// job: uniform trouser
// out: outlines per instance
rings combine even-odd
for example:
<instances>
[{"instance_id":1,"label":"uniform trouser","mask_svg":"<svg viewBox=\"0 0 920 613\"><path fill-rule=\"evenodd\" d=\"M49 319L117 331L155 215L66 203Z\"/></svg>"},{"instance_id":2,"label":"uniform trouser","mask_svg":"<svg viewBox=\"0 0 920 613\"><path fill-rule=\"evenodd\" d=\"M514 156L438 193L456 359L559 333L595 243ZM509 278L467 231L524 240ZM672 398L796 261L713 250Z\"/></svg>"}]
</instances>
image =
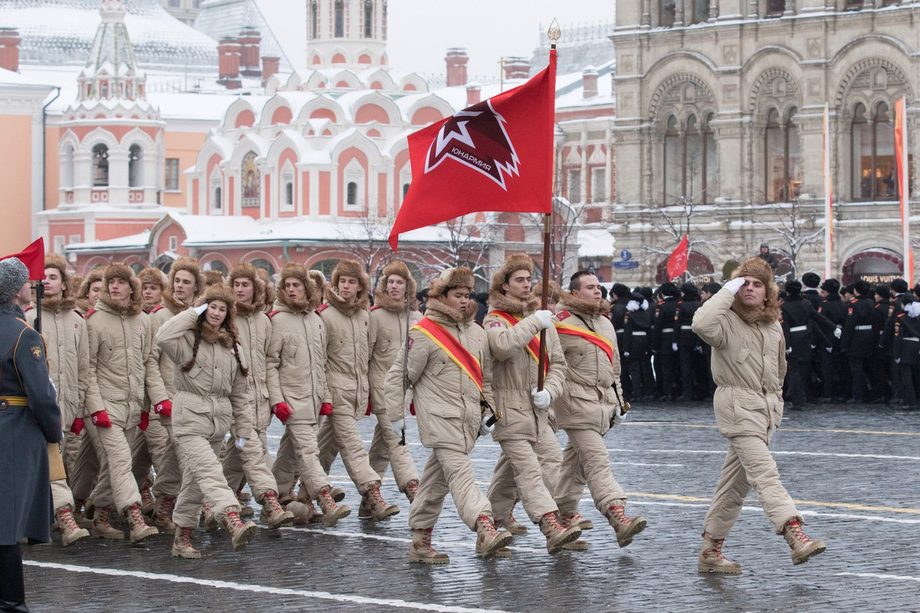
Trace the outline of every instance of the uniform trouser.
<instances>
[{"instance_id":1,"label":"uniform trouser","mask_svg":"<svg viewBox=\"0 0 920 613\"><path fill-rule=\"evenodd\" d=\"M357 428L357 419L351 411L347 409L325 417L320 425L318 439L319 457L323 470L327 473L336 456L340 451L347 473L362 495L374 484L379 484L380 476L371 468L367 454Z\"/></svg>"},{"instance_id":2,"label":"uniform trouser","mask_svg":"<svg viewBox=\"0 0 920 613\"><path fill-rule=\"evenodd\" d=\"M10 606L24 603L25 597L25 592L21 545L17 543L13 545L0 545L0 601Z\"/></svg>"},{"instance_id":3,"label":"uniform trouser","mask_svg":"<svg viewBox=\"0 0 920 613\"><path fill-rule=\"evenodd\" d=\"M563 452L563 459L555 499L562 514L570 514L576 512L586 481L596 507L605 516L609 507L615 503L623 503L627 497L625 492L614 478L608 451L601 434L595 430L585 430L565 429L569 441Z\"/></svg>"},{"instance_id":4,"label":"uniform trouser","mask_svg":"<svg viewBox=\"0 0 920 613\"><path fill-rule=\"evenodd\" d=\"M694 385L697 379L695 363L698 356L693 351L693 347L680 346L678 357L681 376L681 397L686 400L691 400L694 395Z\"/></svg>"},{"instance_id":5,"label":"uniform trouser","mask_svg":"<svg viewBox=\"0 0 920 613\"><path fill-rule=\"evenodd\" d=\"M908 405L914 405L917 400L916 387L920 380L920 364L902 364L899 365L901 390L899 395L901 400Z\"/></svg>"},{"instance_id":6,"label":"uniform trouser","mask_svg":"<svg viewBox=\"0 0 920 613\"><path fill-rule=\"evenodd\" d=\"M851 382L851 394L853 399L860 402L864 401L866 396L867 386L866 360L865 356L849 356L848 359Z\"/></svg>"},{"instance_id":7,"label":"uniform trouser","mask_svg":"<svg viewBox=\"0 0 920 613\"><path fill-rule=\"evenodd\" d=\"M81 431L81 435L75 435L68 430L65 430L64 437L62 444L62 451L64 464L68 479L72 479L76 471L76 460L79 454L80 448L82 441L85 436Z\"/></svg>"},{"instance_id":8,"label":"uniform trouser","mask_svg":"<svg viewBox=\"0 0 920 613\"><path fill-rule=\"evenodd\" d=\"M245 481L248 482L257 501L261 502L265 493L272 491L277 494L278 486L271 471L272 460L268 450L266 430L253 430L253 435L247 441L243 451L238 450L232 442L237 437L234 433L225 446L223 462L223 471L226 480L231 489L235 492L241 488Z\"/></svg>"},{"instance_id":9,"label":"uniform trouser","mask_svg":"<svg viewBox=\"0 0 920 613\"><path fill-rule=\"evenodd\" d=\"M181 486L173 513L173 521L177 526L185 528L197 528L203 502L208 502L217 516L224 516L228 509L239 505L235 495L224 478L222 467L218 459L218 452L223 440L223 436L211 440L203 436L189 434L175 436L175 449L179 457L183 472Z\"/></svg>"},{"instance_id":10,"label":"uniform trouser","mask_svg":"<svg viewBox=\"0 0 920 613\"><path fill-rule=\"evenodd\" d=\"M503 519L510 514L511 508L505 510L508 498L512 498L512 507L515 490L520 497L526 513L534 523L539 523L544 515L558 510L552 497L552 493L545 482L536 448L537 444L524 439L500 440L502 450L488 492L490 504L499 519ZM493 500L502 498L504 503L498 508L493 504ZM500 471L505 474L499 480L495 477ZM507 483L507 475L511 475L511 484Z\"/></svg>"},{"instance_id":11,"label":"uniform trouser","mask_svg":"<svg viewBox=\"0 0 920 613\"><path fill-rule=\"evenodd\" d=\"M68 506L73 510L75 507L73 495L66 478L58 480L51 481L51 491L54 511L63 507ZM62 449L62 460L64 454Z\"/></svg>"},{"instance_id":12,"label":"uniform trouser","mask_svg":"<svg viewBox=\"0 0 920 613\"><path fill-rule=\"evenodd\" d=\"M374 413L377 420L371 445L368 453L369 463L374 472L382 477L385 473L388 465L392 466L394 478L400 491L405 493L406 485L411 480L419 480L418 472L407 445L399 445L400 437L392 428L385 411L381 410Z\"/></svg>"},{"instance_id":13,"label":"uniform trouser","mask_svg":"<svg viewBox=\"0 0 920 613\"><path fill-rule=\"evenodd\" d=\"M675 391L679 365L677 359L677 354L672 351L669 342L667 348L658 352L655 359L661 363L661 378L660 393L666 399L670 399Z\"/></svg>"},{"instance_id":14,"label":"uniform trouser","mask_svg":"<svg viewBox=\"0 0 920 613\"><path fill-rule=\"evenodd\" d=\"M827 353L826 349L821 349L821 361L824 392L824 397L834 399L846 395L845 388L843 387L845 379L840 376L840 371L839 367L841 359L840 354L834 353Z\"/></svg>"},{"instance_id":15,"label":"uniform trouser","mask_svg":"<svg viewBox=\"0 0 920 613\"><path fill-rule=\"evenodd\" d=\"M111 428L96 428L103 452L100 462L101 466L100 477L92 496L95 505L100 508L115 505L118 512L122 513L132 505L141 503L141 499L135 478L132 472L130 443L134 436L141 434L135 425L126 429L113 424Z\"/></svg>"},{"instance_id":16,"label":"uniform trouser","mask_svg":"<svg viewBox=\"0 0 920 613\"><path fill-rule=\"evenodd\" d=\"M505 519L511 514L514 506L520 498L514 472L513 467L504 451L500 455L492 476L489 489L487 494L495 516L500 519ZM539 437L534 447L540 466L543 482L550 495L554 495L559 478L559 472L562 461L562 450L554 431L548 427L542 429Z\"/></svg>"},{"instance_id":17,"label":"uniform trouser","mask_svg":"<svg viewBox=\"0 0 920 613\"><path fill-rule=\"evenodd\" d=\"M299 469L299 463L297 451L293 439L293 432L286 426L282 435L277 453L271 469L279 490L279 494L287 494L294 485L298 475ZM315 426L311 426L314 430L314 434L313 439L316 439L315 432Z\"/></svg>"},{"instance_id":18,"label":"uniform trouser","mask_svg":"<svg viewBox=\"0 0 920 613\"><path fill-rule=\"evenodd\" d=\"M888 358L881 350L877 350L869 357L867 365L867 374L872 392L871 396L874 401L879 402L887 401L890 397L891 391L889 384L888 365Z\"/></svg>"},{"instance_id":19,"label":"uniform trouser","mask_svg":"<svg viewBox=\"0 0 920 613\"><path fill-rule=\"evenodd\" d=\"M730 446L721 470L720 478L710 507L704 519L704 531L716 539L723 539L728 535L740 512L747 495L753 485L763 509L777 534L781 534L786 522L794 518L802 519L790 496L781 483L777 467L765 440L757 436L737 436L729 438Z\"/></svg>"},{"instance_id":20,"label":"uniform trouser","mask_svg":"<svg viewBox=\"0 0 920 613\"><path fill-rule=\"evenodd\" d=\"M806 392L810 379L811 357L809 354L805 359L795 359L788 362L787 376L788 384L788 397L790 401L796 405L804 404L806 397Z\"/></svg>"},{"instance_id":21,"label":"uniform trouser","mask_svg":"<svg viewBox=\"0 0 920 613\"><path fill-rule=\"evenodd\" d=\"M152 481L150 471L152 466L152 462L146 442L146 435L135 436L131 443L132 461L132 470L139 489L142 489L148 480Z\"/></svg>"},{"instance_id":22,"label":"uniform trouser","mask_svg":"<svg viewBox=\"0 0 920 613\"><path fill-rule=\"evenodd\" d=\"M86 427L74 465L74 469L70 476L70 486L75 499L85 501L89 499L96 484L101 469L99 459L102 454L101 443L95 426L91 425Z\"/></svg>"},{"instance_id":23,"label":"uniform trouser","mask_svg":"<svg viewBox=\"0 0 920 613\"><path fill-rule=\"evenodd\" d=\"M288 490L294 481L294 475L299 474L310 498L314 500L322 489L330 486L330 480L319 459L319 451L315 425L298 423L287 425L282 440L282 445L287 437L290 455L293 459L295 468L289 471L291 475L287 485ZM277 468L277 460L274 467Z\"/></svg>"},{"instance_id":24,"label":"uniform trouser","mask_svg":"<svg viewBox=\"0 0 920 613\"><path fill-rule=\"evenodd\" d=\"M651 363L648 354L644 353L635 356L631 355L627 360L628 369L633 389L633 398L647 398L655 395L655 385Z\"/></svg>"},{"instance_id":25,"label":"uniform trouser","mask_svg":"<svg viewBox=\"0 0 920 613\"><path fill-rule=\"evenodd\" d=\"M149 452L156 472L156 478L152 489L155 497L168 496L174 497L178 495L182 478L176 451L172 438L172 428L170 420L151 419L148 428L144 434Z\"/></svg>"},{"instance_id":26,"label":"uniform trouser","mask_svg":"<svg viewBox=\"0 0 920 613\"><path fill-rule=\"evenodd\" d=\"M489 501L477 486L474 471L468 454L458 451L440 448L434 448L425 466L417 493L411 507L408 523L412 530L434 528L442 509L444 498L450 493L461 519L471 530L475 531L478 517L483 514L492 515L492 511Z\"/></svg>"},{"instance_id":27,"label":"uniform trouser","mask_svg":"<svg viewBox=\"0 0 920 613\"><path fill-rule=\"evenodd\" d=\"M888 371L890 375L891 399L896 399L900 398L901 388L900 369L900 365L895 362L895 356L886 356L885 358L888 362Z\"/></svg>"}]
</instances>

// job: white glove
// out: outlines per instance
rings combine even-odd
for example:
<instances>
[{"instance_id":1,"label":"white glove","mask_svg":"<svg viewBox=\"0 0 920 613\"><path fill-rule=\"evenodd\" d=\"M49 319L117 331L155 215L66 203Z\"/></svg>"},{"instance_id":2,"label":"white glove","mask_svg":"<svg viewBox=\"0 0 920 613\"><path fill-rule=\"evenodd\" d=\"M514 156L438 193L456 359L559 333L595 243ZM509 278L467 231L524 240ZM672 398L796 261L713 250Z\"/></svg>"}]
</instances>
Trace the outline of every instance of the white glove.
<instances>
[{"instance_id":1,"label":"white glove","mask_svg":"<svg viewBox=\"0 0 920 613\"><path fill-rule=\"evenodd\" d=\"M405 421L403 417L397 420L391 421L391 427L396 434L401 434L405 429Z\"/></svg>"},{"instance_id":2,"label":"white glove","mask_svg":"<svg viewBox=\"0 0 920 613\"><path fill-rule=\"evenodd\" d=\"M637 311L640 307L640 305L638 301L634 300L630 300L627 304L626 307L627 311L632 312Z\"/></svg>"},{"instance_id":3,"label":"white glove","mask_svg":"<svg viewBox=\"0 0 920 613\"><path fill-rule=\"evenodd\" d=\"M626 419L627 414L622 412L622 407L618 405L614 407L613 420L613 426L619 425L621 423Z\"/></svg>"},{"instance_id":4,"label":"white glove","mask_svg":"<svg viewBox=\"0 0 920 613\"><path fill-rule=\"evenodd\" d=\"M830 354L832 353L833 349L832 347L826 347L826 352Z\"/></svg>"},{"instance_id":5,"label":"white glove","mask_svg":"<svg viewBox=\"0 0 920 613\"><path fill-rule=\"evenodd\" d=\"M242 437L239 437L235 439L235 443L234 443L236 448L241 451L245 448L247 443L247 439Z\"/></svg>"},{"instance_id":6,"label":"white glove","mask_svg":"<svg viewBox=\"0 0 920 613\"><path fill-rule=\"evenodd\" d=\"M623 353L625 358L629 358L630 356L630 352L627 351Z\"/></svg>"},{"instance_id":7,"label":"white glove","mask_svg":"<svg viewBox=\"0 0 920 613\"><path fill-rule=\"evenodd\" d=\"M552 311L546 310L539 310L534 313L540 325L541 329L548 329L553 327L553 321L554 315Z\"/></svg>"},{"instance_id":8,"label":"white glove","mask_svg":"<svg viewBox=\"0 0 920 613\"><path fill-rule=\"evenodd\" d=\"M901 358L899 357L895 359L895 363L899 365L901 361Z\"/></svg>"},{"instance_id":9,"label":"white glove","mask_svg":"<svg viewBox=\"0 0 920 613\"><path fill-rule=\"evenodd\" d=\"M644 311L649 309L649 304L647 300L643 300L642 304L641 305L641 309L644 310Z\"/></svg>"},{"instance_id":10,"label":"white glove","mask_svg":"<svg viewBox=\"0 0 920 613\"><path fill-rule=\"evenodd\" d=\"M207 302L195 307L195 311L199 316L203 313L208 309L208 304Z\"/></svg>"},{"instance_id":11,"label":"white glove","mask_svg":"<svg viewBox=\"0 0 920 613\"><path fill-rule=\"evenodd\" d=\"M792 349L788 347L787 347L785 351L786 355L790 355L792 353Z\"/></svg>"},{"instance_id":12,"label":"white glove","mask_svg":"<svg viewBox=\"0 0 920 613\"><path fill-rule=\"evenodd\" d=\"M723 287L728 289L733 295L737 293L742 286L744 285L745 281L744 277L737 277L725 283Z\"/></svg>"},{"instance_id":13,"label":"white glove","mask_svg":"<svg viewBox=\"0 0 920 613\"><path fill-rule=\"evenodd\" d=\"M920 302L914 302L907 304L904 308L905 312L907 313L909 317L914 318L920 316Z\"/></svg>"},{"instance_id":14,"label":"white glove","mask_svg":"<svg viewBox=\"0 0 920 613\"><path fill-rule=\"evenodd\" d=\"M838 339L842 338L842 328L838 326L839 327L836 327L833 333L834 337Z\"/></svg>"},{"instance_id":15,"label":"white glove","mask_svg":"<svg viewBox=\"0 0 920 613\"><path fill-rule=\"evenodd\" d=\"M672 342L672 352L678 352L678 343L676 342Z\"/></svg>"},{"instance_id":16,"label":"white glove","mask_svg":"<svg viewBox=\"0 0 920 613\"><path fill-rule=\"evenodd\" d=\"M492 419L492 413L488 413L483 415L481 420L479 432L479 436L484 436L492 433L494 426L488 424L487 422Z\"/></svg>"},{"instance_id":17,"label":"white glove","mask_svg":"<svg viewBox=\"0 0 920 613\"><path fill-rule=\"evenodd\" d=\"M548 409L551 403L551 394L546 390L538 390L534 388L531 393L532 398L532 402L535 408L542 410Z\"/></svg>"}]
</instances>

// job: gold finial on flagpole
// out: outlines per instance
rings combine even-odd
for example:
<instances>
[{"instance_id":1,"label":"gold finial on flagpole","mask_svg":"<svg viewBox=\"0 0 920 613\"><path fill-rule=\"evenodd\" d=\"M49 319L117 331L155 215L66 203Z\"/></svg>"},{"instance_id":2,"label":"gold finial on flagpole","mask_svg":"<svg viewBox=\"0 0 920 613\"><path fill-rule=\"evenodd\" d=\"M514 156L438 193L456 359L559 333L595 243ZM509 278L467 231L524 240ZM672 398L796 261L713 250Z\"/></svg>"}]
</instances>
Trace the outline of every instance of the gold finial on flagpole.
<instances>
[{"instance_id":1,"label":"gold finial on flagpole","mask_svg":"<svg viewBox=\"0 0 920 613\"><path fill-rule=\"evenodd\" d=\"M562 34L561 29L557 21L554 17L547 31L548 40L549 39L553 46L555 46L557 41L561 38Z\"/></svg>"}]
</instances>

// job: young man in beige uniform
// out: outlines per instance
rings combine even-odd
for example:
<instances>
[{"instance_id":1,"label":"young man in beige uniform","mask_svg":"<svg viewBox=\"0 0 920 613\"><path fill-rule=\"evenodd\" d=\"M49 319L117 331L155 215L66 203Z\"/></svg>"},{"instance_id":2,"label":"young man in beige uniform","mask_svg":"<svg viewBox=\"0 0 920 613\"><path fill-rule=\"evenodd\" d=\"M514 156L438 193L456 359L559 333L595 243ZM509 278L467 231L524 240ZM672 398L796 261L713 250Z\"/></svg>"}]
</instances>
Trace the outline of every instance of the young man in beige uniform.
<instances>
[{"instance_id":1,"label":"young man in beige uniform","mask_svg":"<svg viewBox=\"0 0 920 613\"><path fill-rule=\"evenodd\" d=\"M825 551L825 542L808 538L802 527L804 520L780 480L778 470L769 448L772 436L781 423L783 414L782 387L786 372L785 341L779 318L778 290L770 265L756 257L744 262L729 281L696 312L692 326L695 333L712 348L712 374L717 386L714 398L715 418L721 433L730 443L713 500L704 520L703 544L698 563L698 571L740 575L742 569L740 564L725 557L722 552L723 543L740 513L744 500L753 485L763 509L777 534L782 534L790 547L793 564L799 564Z\"/></svg>"},{"instance_id":2,"label":"young man in beige uniform","mask_svg":"<svg viewBox=\"0 0 920 613\"><path fill-rule=\"evenodd\" d=\"M120 539L125 535L111 526L109 516L114 506L127 517L132 544L159 533L157 529L146 524L140 508L141 498L132 470L130 444L133 437L141 435L148 423L148 415L145 405L145 394L160 398L166 395L152 350L153 340L148 319L141 309L140 283L129 267L119 262L107 266L103 274L104 288L94 310L86 314L90 366L85 406L98 435L98 449L101 466L99 481L92 495L96 506L93 528L96 533L106 538Z\"/></svg>"},{"instance_id":3,"label":"young man in beige uniform","mask_svg":"<svg viewBox=\"0 0 920 613\"><path fill-rule=\"evenodd\" d=\"M555 497L561 513L574 516L586 482L596 507L606 518L615 531L618 545L624 547L630 544L635 536L647 526L646 518L639 516L630 519L625 512L626 494L614 477L607 448L602 436L622 418L619 354L614 327L608 315L611 306L601 298L600 285L596 276L586 271L579 271L572 276L568 291L562 295L556 315L556 330L563 348L568 368L565 388L555 406L558 424L568 436Z\"/></svg>"},{"instance_id":4,"label":"young man in beige uniform","mask_svg":"<svg viewBox=\"0 0 920 613\"><path fill-rule=\"evenodd\" d=\"M368 327L369 322L368 303L369 281L360 264L352 260L341 260L334 269L330 285L325 292L326 303L318 309L326 329L327 383L332 405L321 424L318 439L320 458L324 470L328 471L336 455L340 452L347 472L362 496L362 502L369 518L379 521L399 512L399 506L386 503L380 491L381 477L372 469L357 427L358 420L365 417L368 400Z\"/></svg>"},{"instance_id":5,"label":"young man in beige uniform","mask_svg":"<svg viewBox=\"0 0 920 613\"><path fill-rule=\"evenodd\" d=\"M539 301L531 293L533 263L528 255L511 255L493 277L489 298L490 310L483 321L493 361L492 387L497 410L501 416L496 423L493 438L503 447L489 490L489 500L498 518L509 517L515 500L515 491L520 493L525 511L546 537L549 553L557 553L566 544L577 539L581 532L580 528L563 526L551 491L545 481L537 450L537 446L545 430L549 430L548 411L553 399L560 396L565 383L566 365L558 337L553 328L553 313L548 310L538 311ZM541 349L545 357L545 379L543 389L538 390L538 360ZM539 335L541 330L546 330L544 347L540 348ZM503 472L506 478L497 478Z\"/></svg>"},{"instance_id":6,"label":"young man in beige uniform","mask_svg":"<svg viewBox=\"0 0 920 613\"><path fill-rule=\"evenodd\" d=\"M378 420L368 454L371 467L380 477L385 473L388 465L392 465L394 478L399 489L411 502L418 488L419 478L417 469L407 447L400 444L399 436L394 433L387 418L384 397L384 386L386 373L393 364L400 349L406 342L409 328L421 319L416 300L416 283L405 263L394 259L385 267L379 279L374 306L370 309L368 342L370 357L368 371L370 398L369 408ZM363 505L359 512L359 517L370 511Z\"/></svg>"},{"instance_id":7,"label":"young man in beige uniform","mask_svg":"<svg viewBox=\"0 0 920 613\"><path fill-rule=\"evenodd\" d=\"M406 382L411 387L421 441L431 452L410 511L409 523L412 533L409 561L430 564L447 564L450 558L432 547L432 531L440 515L445 497L450 492L462 521L477 534L476 551L481 558L493 556L512 540L511 533L495 529L491 505L477 485L470 455L478 437L490 430L487 424L493 420L491 357L485 331L475 323L475 303L469 299L474 286L474 276L469 268L446 269L431 285L425 318L410 330L408 345L402 348L386 377L385 400L392 428L401 438L405 437ZM408 347L408 358L403 358Z\"/></svg>"},{"instance_id":8,"label":"young man in beige uniform","mask_svg":"<svg viewBox=\"0 0 920 613\"><path fill-rule=\"evenodd\" d=\"M84 428L83 412L88 381L89 358L86 326L82 316L76 311L66 261L58 255L48 253L45 257L44 299L41 306L41 334L45 341L49 374L56 390L58 403L61 411L65 437L61 447L64 462L69 474L73 474L75 460ZM67 546L89 535L89 531L78 526L73 515L75 505L73 495L66 478L50 482L56 523L62 534L62 545ZM34 326L38 309L26 310L27 321Z\"/></svg>"}]
</instances>

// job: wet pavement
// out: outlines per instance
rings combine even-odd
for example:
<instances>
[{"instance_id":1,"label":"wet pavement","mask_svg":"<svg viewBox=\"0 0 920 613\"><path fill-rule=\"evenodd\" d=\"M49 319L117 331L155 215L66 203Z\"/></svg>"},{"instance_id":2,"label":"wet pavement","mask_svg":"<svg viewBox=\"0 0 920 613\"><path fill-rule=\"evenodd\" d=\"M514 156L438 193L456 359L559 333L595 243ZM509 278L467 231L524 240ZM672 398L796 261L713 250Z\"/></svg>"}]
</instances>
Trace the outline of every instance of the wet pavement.
<instances>
[{"instance_id":1,"label":"wet pavement","mask_svg":"<svg viewBox=\"0 0 920 613\"><path fill-rule=\"evenodd\" d=\"M809 535L827 540L828 552L803 565L793 567L785 541L773 533L753 493L726 544L726 554L745 565L740 577L705 576L695 572L702 522L727 446L715 428L711 405L697 404L638 405L627 421L606 436L615 475L629 495L628 513L646 515L650 526L626 549L617 548L614 534L585 492L579 511L595 522L595 529L584 533L590 550L548 556L537 526L515 541L510 559L479 560L474 554L475 535L460 522L449 496L434 535L435 546L450 555L450 565L432 568L408 563L408 504L388 474L382 489L386 498L402 506L402 513L377 524L356 517L360 499L339 461L332 468L333 481L345 490L354 513L330 530L317 523L306 529L261 530L244 552L233 552L226 532L195 531L194 543L205 554L201 560L176 560L170 556L171 536L157 536L137 548L127 543L88 539L64 549L58 543L24 548L28 602L34 611L118 611L349 610L660 611L870 610L920 611L920 412L877 406L823 406L788 412L773 446L783 482L806 518ZM491 439L483 439L472 454L477 476L484 491L500 449ZM407 438L420 469L429 454L418 442L414 419L409 419ZM360 424L368 445L374 421L370 417ZM270 442L276 448L282 427L273 421ZM527 515L518 507L515 517L524 522Z\"/></svg>"}]
</instances>

